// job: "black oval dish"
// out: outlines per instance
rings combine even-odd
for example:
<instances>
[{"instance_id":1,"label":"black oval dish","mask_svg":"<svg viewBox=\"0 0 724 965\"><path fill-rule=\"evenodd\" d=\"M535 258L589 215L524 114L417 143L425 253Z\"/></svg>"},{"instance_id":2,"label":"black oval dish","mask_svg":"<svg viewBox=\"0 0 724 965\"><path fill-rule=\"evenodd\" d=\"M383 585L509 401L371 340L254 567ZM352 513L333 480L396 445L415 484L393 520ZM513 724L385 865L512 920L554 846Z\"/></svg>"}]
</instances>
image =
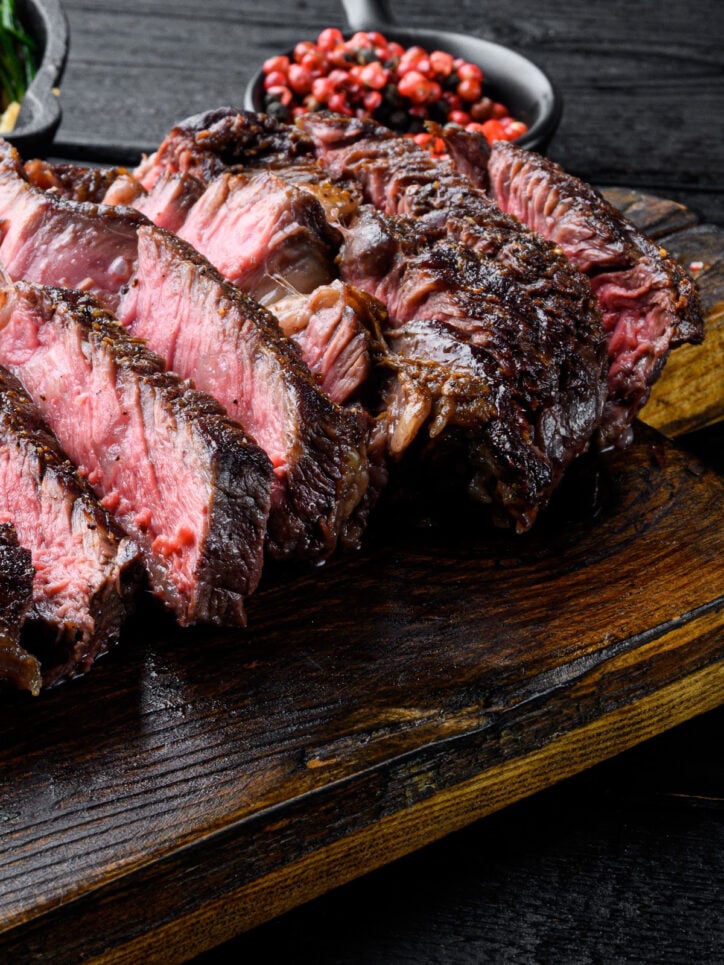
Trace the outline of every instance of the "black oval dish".
<instances>
[{"instance_id":1,"label":"black oval dish","mask_svg":"<svg viewBox=\"0 0 724 965\"><path fill-rule=\"evenodd\" d=\"M65 63L68 46L68 30L66 17L58 0L19 0L17 7L18 15L26 31L31 35L38 45L38 70L22 101L14 130L3 136L17 147L24 156L45 153L51 144L61 117L59 99L53 91L59 84Z\"/></svg>"},{"instance_id":2,"label":"black oval dish","mask_svg":"<svg viewBox=\"0 0 724 965\"><path fill-rule=\"evenodd\" d=\"M562 96L544 72L529 60L507 47L467 35L433 30L402 27L395 23L383 0L341 0L350 31L375 30L406 47L416 44L432 49L441 49L478 65L483 69L485 77L485 93L492 98L503 102L510 108L512 115L528 124L528 131L515 142L521 146L544 151L558 126L562 111ZM264 76L261 68L254 75L246 88L244 105L248 110L264 111Z\"/></svg>"}]
</instances>

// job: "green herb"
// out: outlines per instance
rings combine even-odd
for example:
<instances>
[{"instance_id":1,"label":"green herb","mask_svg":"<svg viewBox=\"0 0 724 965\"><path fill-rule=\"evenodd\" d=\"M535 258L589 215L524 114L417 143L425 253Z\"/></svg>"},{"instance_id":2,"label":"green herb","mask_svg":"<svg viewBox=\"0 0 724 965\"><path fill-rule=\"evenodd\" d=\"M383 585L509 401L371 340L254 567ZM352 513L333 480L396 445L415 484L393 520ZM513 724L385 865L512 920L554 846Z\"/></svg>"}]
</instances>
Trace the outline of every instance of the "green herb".
<instances>
[{"instance_id":1,"label":"green herb","mask_svg":"<svg viewBox=\"0 0 724 965\"><path fill-rule=\"evenodd\" d=\"M36 45L32 38L24 31L16 15L15 0L0 0L0 87L2 91L3 107L14 102L20 102L35 73L34 53L36 49Z\"/></svg>"}]
</instances>

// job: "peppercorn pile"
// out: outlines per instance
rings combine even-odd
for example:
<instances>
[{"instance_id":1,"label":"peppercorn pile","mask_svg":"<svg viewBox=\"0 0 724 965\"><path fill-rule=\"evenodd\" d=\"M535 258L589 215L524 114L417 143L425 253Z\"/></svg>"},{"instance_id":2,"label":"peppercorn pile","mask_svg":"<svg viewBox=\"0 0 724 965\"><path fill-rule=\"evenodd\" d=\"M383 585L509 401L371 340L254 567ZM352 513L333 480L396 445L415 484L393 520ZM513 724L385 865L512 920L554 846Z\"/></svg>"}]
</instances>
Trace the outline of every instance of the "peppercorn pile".
<instances>
[{"instance_id":1,"label":"peppercorn pile","mask_svg":"<svg viewBox=\"0 0 724 965\"><path fill-rule=\"evenodd\" d=\"M420 144L437 153L445 151L442 141L425 130L425 121L433 121L442 125L452 123L483 134L491 144L495 140L514 140L526 133L527 125L511 116L508 107L483 95L483 72L479 66L440 50L429 52L417 45L406 49L377 32L357 32L347 41L337 28L327 28L320 33L316 43L306 41L296 44L292 58L277 55L264 63L265 111L284 122L310 112L326 109L352 117L372 118L395 130L412 136Z\"/></svg>"}]
</instances>

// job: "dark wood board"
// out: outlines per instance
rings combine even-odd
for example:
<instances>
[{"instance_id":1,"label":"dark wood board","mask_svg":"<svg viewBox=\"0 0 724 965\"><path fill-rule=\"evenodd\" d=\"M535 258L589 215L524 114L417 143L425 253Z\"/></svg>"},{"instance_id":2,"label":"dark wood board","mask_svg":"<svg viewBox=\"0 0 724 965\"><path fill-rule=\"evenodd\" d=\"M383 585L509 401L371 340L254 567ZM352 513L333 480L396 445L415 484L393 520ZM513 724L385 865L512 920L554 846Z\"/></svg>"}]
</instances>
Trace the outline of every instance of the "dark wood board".
<instances>
[{"instance_id":1,"label":"dark wood board","mask_svg":"<svg viewBox=\"0 0 724 965\"><path fill-rule=\"evenodd\" d=\"M579 468L550 512L525 538L492 532L471 513L418 527L396 509L380 519L364 552L314 571L270 573L250 606L250 628L244 632L177 631L146 609L129 629L123 645L85 678L33 699L11 694L0 711L2 856L0 866L3 928L0 957L9 961L178 961L675 724L720 703L724 694L724 481L642 425L633 449Z\"/></svg>"}]
</instances>

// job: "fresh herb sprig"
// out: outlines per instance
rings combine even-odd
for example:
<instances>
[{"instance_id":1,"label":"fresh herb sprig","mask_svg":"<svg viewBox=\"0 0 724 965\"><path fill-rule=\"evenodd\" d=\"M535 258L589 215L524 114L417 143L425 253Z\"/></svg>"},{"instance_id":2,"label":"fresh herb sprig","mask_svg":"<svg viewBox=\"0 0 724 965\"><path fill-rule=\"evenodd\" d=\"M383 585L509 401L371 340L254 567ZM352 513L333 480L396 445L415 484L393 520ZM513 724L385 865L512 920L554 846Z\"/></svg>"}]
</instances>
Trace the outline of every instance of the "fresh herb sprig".
<instances>
[{"instance_id":1,"label":"fresh herb sprig","mask_svg":"<svg viewBox=\"0 0 724 965\"><path fill-rule=\"evenodd\" d=\"M34 56L36 45L32 38L24 31L17 16L15 0L0 0L0 87L2 94L3 106L21 101L35 74L35 63Z\"/></svg>"}]
</instances>

